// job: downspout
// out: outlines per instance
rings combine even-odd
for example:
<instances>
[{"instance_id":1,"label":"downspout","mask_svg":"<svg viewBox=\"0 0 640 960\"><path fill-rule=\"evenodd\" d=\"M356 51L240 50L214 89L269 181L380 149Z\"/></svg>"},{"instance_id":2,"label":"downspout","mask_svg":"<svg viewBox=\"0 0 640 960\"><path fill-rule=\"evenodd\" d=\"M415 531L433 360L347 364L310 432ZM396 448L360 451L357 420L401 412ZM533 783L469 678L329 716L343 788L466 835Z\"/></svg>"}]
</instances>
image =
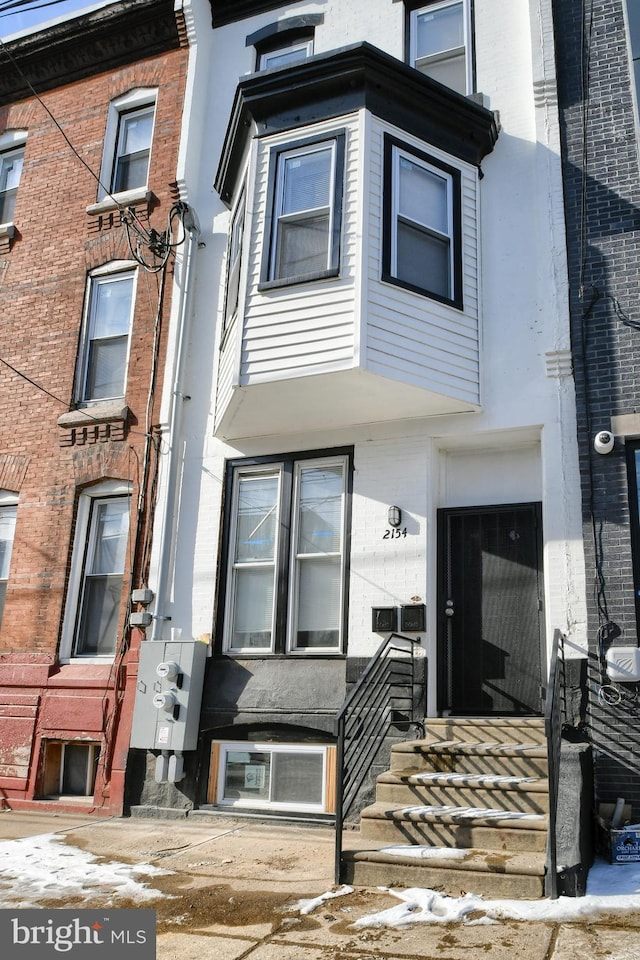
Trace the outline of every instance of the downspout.
<instances>
[{"instance_id":1,"label":"downspout","mask_svg":"<svg viewBox=\"0 0 640 960\"><path fill-rule=\"evenodd\" d=\"M184 401L183 384L185 361L189 339L192 296L192 277L200 229L195 212L191 207L187 207L182 220L187 236L186 251L183 262L183 281L181 286L176 325L173 376L167 427L161 438L169 443L168 458L168 474L165 497L165 509L159 533L158 552L158 574L155 595L155 604L150 637L150 641L162 641L164 624L171 619L166 616L168 587L170 580L175 535L177 526L179 479L182 463L181 449L176 448L180 436Z\"/></svg>"}]
</instances>

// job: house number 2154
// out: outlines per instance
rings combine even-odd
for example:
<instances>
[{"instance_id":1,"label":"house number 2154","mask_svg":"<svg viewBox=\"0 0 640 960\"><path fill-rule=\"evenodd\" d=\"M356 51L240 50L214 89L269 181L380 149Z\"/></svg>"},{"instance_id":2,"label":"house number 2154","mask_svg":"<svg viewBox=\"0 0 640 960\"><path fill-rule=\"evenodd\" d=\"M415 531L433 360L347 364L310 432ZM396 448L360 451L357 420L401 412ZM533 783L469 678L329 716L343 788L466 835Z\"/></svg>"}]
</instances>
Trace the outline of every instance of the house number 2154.
<instances>
[{"instance_id":1,"label":"house number 2154","mask_svg":"<svg viewBox=\"0 0 640 960\"><path fill-rule=\"evenodd\" d=\"M401 529L400 528L386 529L383 535L383 539L396 539L402 537L406 538L407 534L407 528L405 527Z\"/></svg>"}]
</instances>

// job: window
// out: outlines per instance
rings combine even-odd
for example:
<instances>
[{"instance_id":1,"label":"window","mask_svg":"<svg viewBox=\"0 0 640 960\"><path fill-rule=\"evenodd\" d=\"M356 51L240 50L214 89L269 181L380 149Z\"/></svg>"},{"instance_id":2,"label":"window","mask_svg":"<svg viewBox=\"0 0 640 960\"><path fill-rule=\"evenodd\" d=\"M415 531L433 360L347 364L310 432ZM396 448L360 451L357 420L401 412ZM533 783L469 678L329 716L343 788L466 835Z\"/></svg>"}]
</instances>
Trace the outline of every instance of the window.
<instances>
[{"instance_id":1,"label":"window","mask_svg":"<svg viewBox=\"0 0 640 960\"><path fill-rule=\"evenodd\" d=\"M231 221L229 244L227 276L227 284L224 315L223 333L237 312L239 299L241 259L245 217L245 195L243 190Z\"/></svg>"},{"instance_id":2,"label":"window","mask_svg":"<svg viewBox=\"0 0 640 960\"><path fill-rule=\"evenodd\" d=\"M112 658L116 648L122 596L127 564L127 548L129 527L130 499L127 485L106 482L90 490L80 497L71 571L63 628L62 657L97 657ZM126 495L118 495L123 489L127 490Z\"/></svg>"},{"instance_id":3,"label":"window","mask_svg":"<svg viewBox=\"0 0 640 960\"><path fill-rule=\"evenodd\" d=\"M1 624L8 582L10 563L14 539L17 513L17 505L14 495L0 492L0 627Z\"/></svg>"},{"instance_id":4,"label":"window","mask_svg":"<svg viewBox=\"0 0 640 960\"><path fill-rule=\"evenodd\" d=\"M271 178L268 207L273 213L267 225L270 235L268 265L263 278L269 281L288 282L307 280L337 275L339 263L344 147L344 134L328 140L312 141L285 148L276 148L272 151L270 171Z\"/></svg>"},{"instance_id":5,"label":"window","mask_svg":"<svg viewBox=\"0 0 640 960\"><path fill-rule=\"evenodd\" d=\"M131 91L110 104L106 128L98 200L104 200L112 193L135 192L144 194L147 189L156 104L156 90L144 88Z\"/></svg>"},{"instance_id":6,"label":"window","mask_svg":"<svg viewBox=\"0 0 640 960\"><path fill-rule=\"evenodd\" d=\"M640 636L640 439L634 440L630 438L625 441L629 495L634 585L634 594L638 632Z\"/></svg>"},{"instance_id":7,"label":"window","mask_svg":"<svg viewBox=\"0 0 640 960\"><path fill-rule=\"evenodd\" d=\"M470 94L473 89L472 79L471 30L468 0L444 0L424 5L409 12L409 60L412 65L425 74L462 94Z\"/></svg>"},{"instance_id":8,"label":"window","mask_svg":"<svg viewBox=\"0 0 640 960\"><path fill-rule=\"evenodd\" d=\"M343 630L345 568L346 503L349 475L349 462L347 454L332 457L237 465L231 468L230 482L232 486L225 626L225 650L230 653L340 653L344 647Z\"/></svg>"},{"instance_id":9,"label":"window","mask_svg":"<svg viewBox=\"0 0 640 960\"><path fill-rule=\"evenodd\" d=\"M418 152L411 151L391 138L385 138L385 227L383 243L383 278L432 297L461 307L460 212L460 172Z\"/></svg>"},{"instance_id":10,"label":"window","mask_svg":"<svg viewBox=\"0 0 640 960\"><path fill-rule=\"evenodd\" d=\"M124 397L134 297L135 272L130 270L117 273L95 274L90 278L79 382L78 401L84 402Z\"/></svg>"},{"instance_id":11,"label":"window","mask_svg":"<svg viewBox=\"0 0 640 960\"><path fill-rule=\"evenodd\" d=\"M332 798L327 796L327 768L334 758L331 749L324 745L312 745L237 742L214 745L219 749L212 752L212 761L217 760L217 788L214 792L215 803L236 807L269 808L291 811L322 813L333 807Z\"/></svg>"},{"instance_id":12,"label":"window","mask_svg":"<svg viewBox=\"0 0 640 960\"><path fill-rule=\"evenodd\" d=\"M24 154L24 146L18 149L3 151L0 155L0 223L11 223L13 219L15 203L22 170Z\"/></svg>"},{"instance_id":13,"label":"window","mask_svg":"<svg viewBox=\"0 0 640 960\"><path fill-rule=\"evenodd\" d=\"M313 54L313 39L306 39L284 43L268 51L260 53L258 59L258 69L262 70L290 65L304 60Z\"/></svg>"},{"instance_id":14,"label":"window","mask_svg":"<svg viewBox=\"0 0 640 960\"><path fill-rule=\"evenodd\" d=\"M75 741L62 742L58 741L45 741L44 754L42 797L78 797L89 798L93 796L100 749L100 744Z\"/></svg>"}]
</instances>

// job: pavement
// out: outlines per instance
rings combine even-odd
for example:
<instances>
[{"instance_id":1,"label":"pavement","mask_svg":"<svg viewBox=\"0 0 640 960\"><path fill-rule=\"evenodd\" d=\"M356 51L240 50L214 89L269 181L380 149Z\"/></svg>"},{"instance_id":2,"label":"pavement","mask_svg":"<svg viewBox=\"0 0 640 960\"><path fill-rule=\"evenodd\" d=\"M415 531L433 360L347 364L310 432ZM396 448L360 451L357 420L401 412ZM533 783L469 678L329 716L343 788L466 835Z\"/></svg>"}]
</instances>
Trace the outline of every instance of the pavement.
<instances>
[{"instance_id":1,"label":"pavement","mask_svg":"<svg viewBox=\"0 0 640 960\"><path fill-rule=\"evenodd\" d=\"M142 879L160 893L157 899L140 903L113 900L107 891L93 894L91 900L55 897L38 905L61 907L145 906L157 909L157 960L415 960L475 960L484 954L490 960L523 960L640 960L640 912L603 916L570 923L506 921L489 924L414 924L400 928L354 928L354 920L398 904L398 900L385 889L358 888L349 895L326 900L306 915L300 912L298 901L336 890L333 878L333 832L330 828L209 816L167 820L134 818L93 819L69 814L0 811L0 841L54 833L71 845L110 861L132 864L151 864L167 872ZM12 896L0 874L0 906L10 906Z\"/></svg>"}]
</instances>

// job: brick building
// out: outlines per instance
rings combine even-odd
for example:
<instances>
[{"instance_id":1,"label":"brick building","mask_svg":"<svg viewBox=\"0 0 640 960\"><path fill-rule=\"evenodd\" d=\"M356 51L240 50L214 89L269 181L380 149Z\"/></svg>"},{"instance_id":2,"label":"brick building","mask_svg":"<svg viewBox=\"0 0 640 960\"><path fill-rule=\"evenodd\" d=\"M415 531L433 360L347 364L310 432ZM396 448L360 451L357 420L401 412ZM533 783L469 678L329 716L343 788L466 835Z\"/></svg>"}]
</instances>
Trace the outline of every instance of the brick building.
<instances>
[{"instance_id":1,"label":"brick building","mask_svg":"<svg viewBox=\"0 0 640 960\"><path fill-rule=\"evenodd\" d=\"M121 812L139 631L130 628L131 590L143 582L149 558L149 514L152 509L158 456L157 423L175 259L170 243L179 243L185 206L177 202L176 169L188 51L181 11L175 12L173 0L122 0L2 41L0 82L0 502L0 798L12 808L48 804L116 813Z\"/></svg>"},{"instance_id":2,"label":"brick building","mask_svg":"<svg viewBox=\"0 0 640 960\"><path fill-rule=\"evenodd\" d=\"M637 359L640 346L640 239L640 173L638 159L638 58L640 54L640 20L637 5L630 0L598 0L587 4L557 0L554 5L568 251L573 364L576 384L587 584L589 656L585 663L582 717L594 754L596 802L614 802L620 796L631 804L633 821L640 819L640 734L637 696L638 664L638 615L640 611L640 531L638 505L640 450L640 378ZM610 435L610 443L597 442L601 433Z\"/></svg>"}]
</instances>

